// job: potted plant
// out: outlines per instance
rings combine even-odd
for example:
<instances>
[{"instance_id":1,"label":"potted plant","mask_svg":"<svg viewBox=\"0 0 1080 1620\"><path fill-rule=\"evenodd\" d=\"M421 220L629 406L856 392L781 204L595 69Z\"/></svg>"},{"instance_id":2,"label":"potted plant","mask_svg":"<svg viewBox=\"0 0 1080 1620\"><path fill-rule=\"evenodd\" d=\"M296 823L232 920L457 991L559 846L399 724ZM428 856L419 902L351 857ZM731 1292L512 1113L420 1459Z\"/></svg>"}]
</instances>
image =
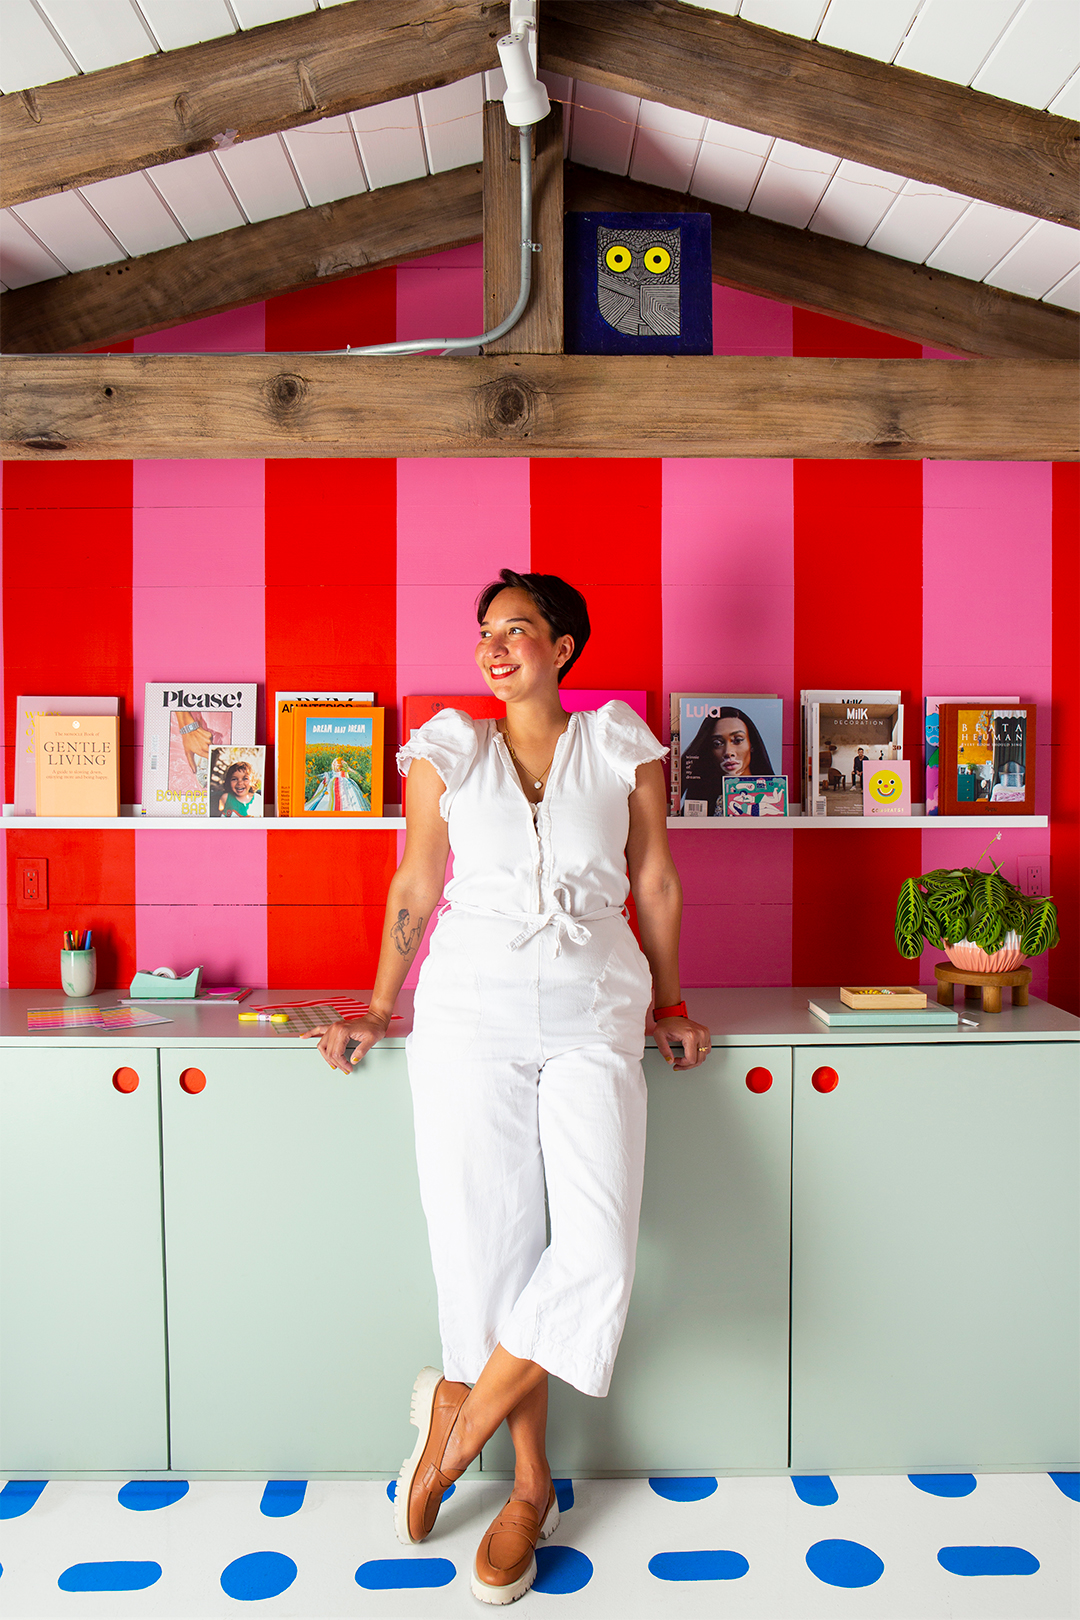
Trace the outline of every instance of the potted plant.
<instances>
[{"instance_id":1,"label":"potted plant","mask_svg":"<svg viewBox=\"0 0 1080 1620\"><path fill-rule=\"evenodd\" d=\"M1057 912L1051 898L1027 896L1001 875L1000 867L990 859L990 871L982 870L978 865L952 869L940 868L916 878L905 879L897 901L895 936L898 951L908 959L918 958L926 944L945 951L954 966L971 972L1009 972L1019 967L1023 959L1037 956L1059 943Z\"/></svg>"}]
</instances>

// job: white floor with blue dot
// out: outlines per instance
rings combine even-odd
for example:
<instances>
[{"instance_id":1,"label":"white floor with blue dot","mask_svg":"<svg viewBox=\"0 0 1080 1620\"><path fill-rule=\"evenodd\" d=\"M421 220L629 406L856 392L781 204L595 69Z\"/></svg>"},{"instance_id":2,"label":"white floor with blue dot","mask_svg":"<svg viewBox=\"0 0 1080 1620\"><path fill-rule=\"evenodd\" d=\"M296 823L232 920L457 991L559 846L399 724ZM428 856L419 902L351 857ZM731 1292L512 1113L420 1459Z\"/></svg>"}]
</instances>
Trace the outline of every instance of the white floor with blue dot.
<instances>
[{"instance_id":1,"label":"white floor with blue dot","mask_svg":"<svg viewBox=\"0 0 1080 1620\"><path fill-rule=\"evenodd\" d=\"M1080 1612L1080 1474L1025 1474L558 1481L562 1525L540 1552L537 1584L514 1612L559 1620L589 1615L610 1620L661 1620L667 1616L775 1620L945 1620L1074 1620ZM10 1620L43 1617L214 1617L248 1612L322 1620L342 1615L410 1620L492 1613L469 1594L469 1570L478 1538L508 1496L504 1483L464 1480L449 1494L432 1537L414 1550L396 1543L386 1484L353 1482L8 1482L0 1492L0 1611Z\"/></svg>"}]
</instances>

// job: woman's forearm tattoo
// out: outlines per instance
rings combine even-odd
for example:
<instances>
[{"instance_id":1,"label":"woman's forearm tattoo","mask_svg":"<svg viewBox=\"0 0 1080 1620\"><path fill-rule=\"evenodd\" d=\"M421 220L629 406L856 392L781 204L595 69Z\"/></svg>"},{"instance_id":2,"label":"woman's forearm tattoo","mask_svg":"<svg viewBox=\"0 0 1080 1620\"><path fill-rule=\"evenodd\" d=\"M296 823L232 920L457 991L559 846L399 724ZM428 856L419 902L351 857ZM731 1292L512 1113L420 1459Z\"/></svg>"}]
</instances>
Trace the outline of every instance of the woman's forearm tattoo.
<instances>
[{"instance_id":1,"label":"woman's forearm tattoo","mask_svg":"<svg viewBox=\"0 0 1080 1620\"><path fill-rule=\"evenodd\" d=\"M423 932L424 920L421 916L414 926L410 928L411 915L407 909L401 909L391 931L396 948L403 957L411 956L418 946Z\"/></svg>"}]
</instances>

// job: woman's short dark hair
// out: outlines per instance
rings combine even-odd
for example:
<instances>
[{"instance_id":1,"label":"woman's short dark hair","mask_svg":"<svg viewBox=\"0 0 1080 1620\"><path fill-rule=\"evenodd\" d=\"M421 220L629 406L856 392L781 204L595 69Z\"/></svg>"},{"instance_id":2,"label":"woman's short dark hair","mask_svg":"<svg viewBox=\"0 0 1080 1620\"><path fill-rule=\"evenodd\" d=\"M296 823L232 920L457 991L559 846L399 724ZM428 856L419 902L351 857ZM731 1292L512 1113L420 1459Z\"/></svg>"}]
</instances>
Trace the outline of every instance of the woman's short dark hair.
<instances>
[{"instance_id":1,"label":"woman's short dark hair","mask_svg":"<svg viewBox=\"0 0 1080 1620\"><path fill-rule=\"evenodd\" d=\"M579 591L559 576L539 573L519 573L503 567L498 579L485 587L477 600L477 622L482 624L495 597L505 589L521 589L528 595L550 628L553 642L565 634L573 639L573 650L570 657L557 673L560 682L580 656L590 636L591 628L585 599Z\"/></svg>"}]
</instances>

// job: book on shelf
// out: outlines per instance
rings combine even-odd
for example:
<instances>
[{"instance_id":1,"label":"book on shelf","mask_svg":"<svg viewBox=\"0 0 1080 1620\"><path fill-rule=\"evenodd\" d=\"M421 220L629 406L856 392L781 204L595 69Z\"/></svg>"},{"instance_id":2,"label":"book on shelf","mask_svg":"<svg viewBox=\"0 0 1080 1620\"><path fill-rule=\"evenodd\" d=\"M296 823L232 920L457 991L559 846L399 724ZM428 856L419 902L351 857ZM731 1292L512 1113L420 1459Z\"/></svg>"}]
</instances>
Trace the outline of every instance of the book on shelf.
<instances>
[{"instance_id":1,"label":"book on shelf","mask_svg":"<svg viewBox=\"0 0 1080 1620\"><path fill-rule=\"evenodd\" d=\"M255 744L256 683L200 683L189 686L167 683L147 682L144 693L142 809L145 815L207 817L210 756L212 746Z\"/></svg>"},{"instance_id":2,"label":"book on shelf","mask_svg":"<svg viewBox=\"0 0 1080 1620\"><path fill-rule=\"evenodd\" d=\"M1036 704L1022 704L999 707L972 706L965 703L941 703L939 710L939 816L963 815L1008 816L1035 813Z\"/></svg>"},{"instance_id":3,"label":"book on shelf","mask_svg":"<svg viewBox=\"0 0 1080 1620\"><path fill-rule=\"evenodd\" d=\"M32 816L36 814L36 768L35 721L39 715L58 715L83 716L118 715L119 699L110 696L19 695L16 700L16 740L13 814L17 816Z\"/></svg>"},{"instance_id":4,"label":"book on shelf","mask_svg":"<svg viewBox=\"0 0 1080 1620\"><path fill-rule=\"evenodd\" d=\"M746 777L775 777L782 774L783 700L775 694L671 692L670 697L671 737L671 815L712 818L724 816L724 783L730 779Z\"/></svg>"},{"instance_id":5,"label":"book on shelf","mask_svg":"<svg viewBox=\"0 0 1080 1620\"><path fill-rule=\"evenodd\" d=\"M927 1003L924 1007L909 1007L890 1010L880 1008L860 1009L847 1005L838 997L808 999L807 1006L812 1015L827 1026L839 1028L850 1027L958 1027L959 1015L954 1009L936 1004Z\"/></svg>"},{"instance_id":6,"label":"book on shelf","mask_svg":"<svg viewBox=\"0 0 1080 1620\"><path fill-rule=\"evenodd\" d=\"M788 813L788 782L786 776L733 777L723 782L723 814L728 817L785 817Z\"/></svg>"},{"instance_id":7,"label":"book on shelf","mask_svg":"<svg viewBox=\"0 0 1080 1620\"><path fill-rule=\"evenodd\" d=\"M1019 695L993 697L963 696L926 696L925 703L925 811L927 816L939 815L939 711L942 704L959 704L974 708L1009 708L1017 706L1020 702Z\"/></svg>"},{"instance_id":8,"label":"book on shelf","mask_svg":"<svg viewBox=\"0 0 1080 1620\"><path fill-rule=\"evenodd\" d=\"M290 801L294 817L381 817L383 813L383 769L384 709L356 703L344 711L329 712L322 706L297 705L292 712L293 751L290 774Z\"/></svg>"},{"instance_id":9,"label":"book on shelf","mask_svg":"<svg viewBox=\"0 0 1080 1620\"><path fill-rule=\"evenodd\" d=\"M277 691L274 695L275 719L274 758L274 780L278 817L291 815L291 796L287 787L291 781L292 741L292 714L298 704L325 707L331 712L342 712L340 706L358 703L368 705L375 703L375 692L323 692ZM286 784L283 803L282 782Z\"/></svg>"},{"instance_id":10,"label":"book on shelf","mask_svg":"<svg viewBox=\"0 0 1080 1620\"><path fill-rule=\"evenodd\" d=\"M862 815L871 819L901 816L911 817L912 812L910 786L910 762L902 759L870 762L862 769Z\"/></svg>"},{"instance_id":11,"label":"book on shelf","mask_svg":"<svg viewBox=\"0 0 1080 1620\"><path fill-rule=\"evenodd\" d=\"M35 723L36 810L38 816L116 817L119 813L118 720L116 715L71 716L37 715Z\"/></svg>"},{"instance_id":12,"label":"book on shelf","mask_svg":"<svg viewBox=\"0 0 1080 1620\"><path fill-rule=\"evenodd\" d=\"M266 750L264 745L212 745L209 752L208 815L213 818L262 818L264 813L265 760Z\"/></svg>"},{"instance_id":13,"label":"book on shelf","mask_svg":"<svg viewBox=\"0 0 1080 1620\"><path fill-rule=\"evenodd\" d=\"M899 690L854 690L805 689L801 694L801 756L803 813L813 818L863 817L863 773L866 765L897 761L903 758L903 706Z\"/></svg>"}]
</instances>

